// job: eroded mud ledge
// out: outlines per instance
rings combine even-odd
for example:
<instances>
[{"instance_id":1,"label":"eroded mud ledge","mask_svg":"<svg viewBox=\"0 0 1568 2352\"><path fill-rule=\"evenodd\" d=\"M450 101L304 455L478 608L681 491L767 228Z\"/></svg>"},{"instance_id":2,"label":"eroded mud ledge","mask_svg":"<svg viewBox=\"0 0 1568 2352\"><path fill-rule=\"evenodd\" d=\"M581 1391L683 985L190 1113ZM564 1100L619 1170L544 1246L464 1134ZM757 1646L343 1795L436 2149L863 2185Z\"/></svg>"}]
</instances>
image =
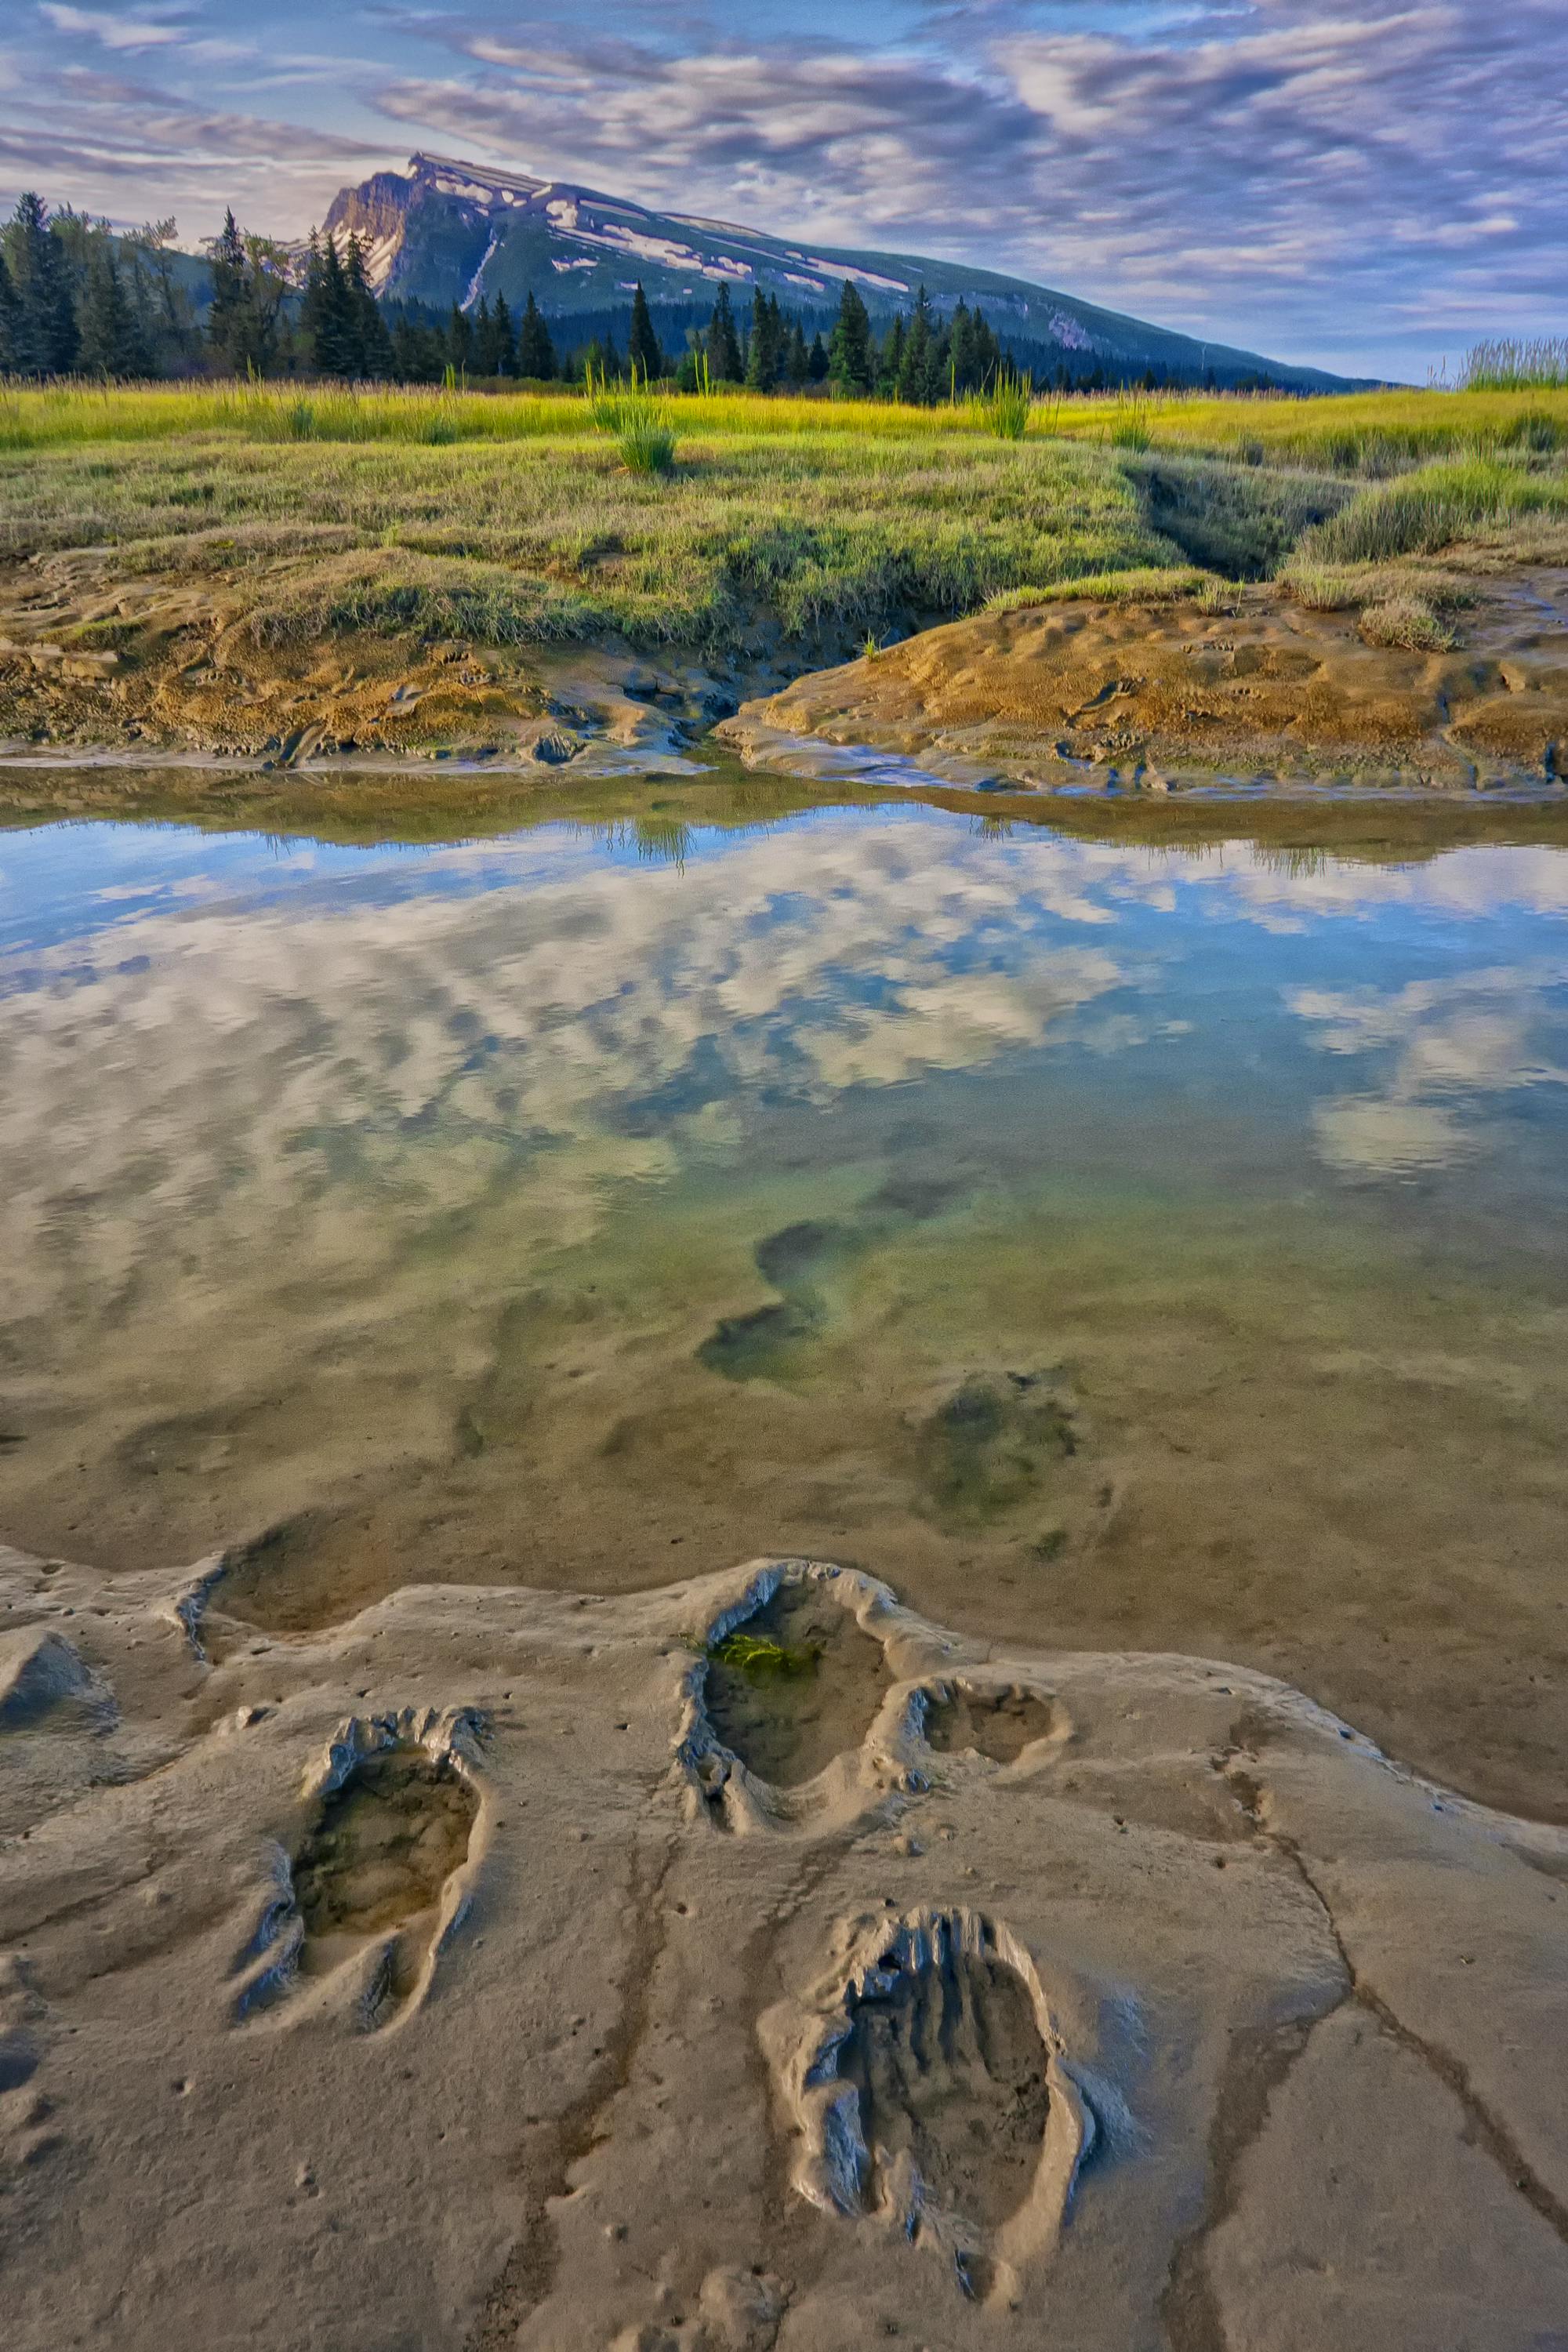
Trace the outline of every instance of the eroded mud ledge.
<instances>
[{"instance_id":1,"label":"eroded mud ledge","mask_svg":"<svg viewBox=\"0 0 1568 2352\"><path fill-rule=\"evenodd\" d=\"M1274 585L1235 588L1220 612L1189 597L1152 604L1065 599L963 619L746 703L717 733L751 764L821 780L900 782L900 761L931 782L1058 793L1126 790L1160 794L1196 789L1557 792L1568 772L1568 572L1560 562L1523 566L1456 549L1440 568L1391 567L1383 589L1435 581L1452 622L1422 609L1433 645L1382 643L1362 606L1313 610Z\"/></svg>"},{"instance_id":2,"label":"eroded mud ledge","mask_svg":"<svg viewBox=\"0 0 1568 2352\"><path fill-rule=\"evenodd\" d=\"M264 2326L279 2347L524 2347L531 2352L856 2352L883 2337L932 2347L1302 2345L1537 2346L1568 2305L1568 2137L1562 2119L1568 1837L1457 1800L1388 1763L1350 1728L1267 1676L1181 1657L1008 1650L946 1633L859 1574L773 1560L626 1598L410 1586L336 1628L287 1641L225 1618L222 1563L125 1576L0 1553L0 2156L6 2194L8 2342L226 2345ZM830 1694L841 1747L812 1777L774 1787L721 1739L707 1708L709 1645L759 1621L815 1641L833 1609L854 1620L856 1671ZM781 1586L802 1588L806 1613L761 1618Z\"/></svg>"}]
</instances>

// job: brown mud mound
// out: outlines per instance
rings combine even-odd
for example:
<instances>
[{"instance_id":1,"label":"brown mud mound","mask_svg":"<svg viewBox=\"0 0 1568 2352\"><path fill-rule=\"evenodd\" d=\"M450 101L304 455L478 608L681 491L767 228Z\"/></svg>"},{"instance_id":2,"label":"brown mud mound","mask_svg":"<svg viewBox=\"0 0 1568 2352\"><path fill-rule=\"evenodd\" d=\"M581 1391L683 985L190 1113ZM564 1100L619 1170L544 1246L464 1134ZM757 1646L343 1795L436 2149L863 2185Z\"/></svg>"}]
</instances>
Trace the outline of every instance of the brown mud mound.
<instances>
[{"instance_id":1,"label":"brown mud mound","mask_svg":"<svg viewBox=\"0 0 1568 2352\"><path fill-rule=\"evenodd\" d=\"M114 548L76 550L0 570L0 757L14 762L41 746L54 758L98 754L145 761L162 753L258 763L279 773L465 757L534 776L680 762L680 748L736 706L737 691L764 690L782 675L762 653L722 673L694 659L651 664L623 646L493 645L436 629L355 626L351 605L334 606L331 562L257 562L203 578L125 575ZM308 592L322 605L309 625L279 627L268 601Z\"/></svg>"},{"instance_id":2,"label":"brown mud mound","mask_svg":"<svg viewBox=\"0 0 1568 2352\"><path fill-rule=\"evenodd\" d=\"M887 1681L883 1646L862 1629L827 1587L817 1581L782 1584L763 1609L716 1643L709 1654L704 1687L705 1710L717 1738L758 1778L778 1788L795 1787L813 1779L839 1755L858 1747L881 1702Z\"/></svg>"},{"instance_id":3,"label":"brown mud mound","mask_svg":"<svg viewBox=\"0 0 1568 2352\"><path fill-rule=\"evenodd\" d=\"M1235 589L1219 613L1208 598L1142 603L1065 599L963 619L746 705L719 733L753 764L825 773L848 750L900 758L956 781L1058 790L1114 783L1163 792L1185 782L1549 788L1568 775L1568 570L1549 565L1497 572L1458 551L1441 572L1386 570L1357 590L1336 583L1321 591L1342 609L1311 609L1275 585Z\"/></svg>"}]
</instances>

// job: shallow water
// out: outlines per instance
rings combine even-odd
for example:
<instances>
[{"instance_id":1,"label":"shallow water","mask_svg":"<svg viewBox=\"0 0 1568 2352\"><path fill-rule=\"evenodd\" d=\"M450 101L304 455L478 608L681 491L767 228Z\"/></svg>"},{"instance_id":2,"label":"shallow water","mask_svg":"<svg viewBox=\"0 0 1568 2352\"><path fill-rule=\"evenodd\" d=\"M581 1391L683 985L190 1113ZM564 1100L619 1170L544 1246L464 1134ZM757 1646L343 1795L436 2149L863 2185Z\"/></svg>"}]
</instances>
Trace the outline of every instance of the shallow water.
<instances>
[{"instance_id":1,"label":"shallow water","mask_svg":"<svg viewBox=\"0 0 1568 2352\"><path fill-rule=\"evenodd\" d=\"M805 809L752 790L750 824L687 822L651 787L633 823L552 824L468 845L354 847L163 826L47 824L0 837L0 1178L8 1209L0 1342L0 1537L121 1570L178 1563L247 1539L232 1605L279 1632L329 1620L401 1581L507 1580L618 1590L777 1549L855 1560L945 1621L1047 1643L1174 1647L1259 1664L1296 1680L1419 1764L1522 1809L1561 1814L1568 1613L1562 1433L1568 1402L1568 851L1522 843L1427 848L1397 861L1229 843L1188 852L1009 825L921 803Z\"/></svg>"}]
</instances>

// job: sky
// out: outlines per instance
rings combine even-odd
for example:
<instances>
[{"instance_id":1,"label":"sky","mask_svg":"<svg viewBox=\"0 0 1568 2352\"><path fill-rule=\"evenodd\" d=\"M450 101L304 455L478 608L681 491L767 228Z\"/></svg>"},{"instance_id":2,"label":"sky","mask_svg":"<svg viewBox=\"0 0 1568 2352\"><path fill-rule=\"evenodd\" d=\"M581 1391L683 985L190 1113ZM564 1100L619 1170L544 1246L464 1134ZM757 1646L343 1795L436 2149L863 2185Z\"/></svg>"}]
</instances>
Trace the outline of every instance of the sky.
<instances>
[{"instance_id":1,"label":"sky","mask_svg":"<svg viewBox=\"0 0 1568 2352\"><path fill-rule=\"evenodd\" d=\"M125 224L174 214L188 245L215 230L227 204L249 227L293 236L321 219L338 187L426 149L798 236L964 259L1277 358L1421 382L1485 335L1568 332L1568 0L441 0L363 6L351 0L11 0L0 19L0 199L29 187Z\"/></svg>"}]
</instances>

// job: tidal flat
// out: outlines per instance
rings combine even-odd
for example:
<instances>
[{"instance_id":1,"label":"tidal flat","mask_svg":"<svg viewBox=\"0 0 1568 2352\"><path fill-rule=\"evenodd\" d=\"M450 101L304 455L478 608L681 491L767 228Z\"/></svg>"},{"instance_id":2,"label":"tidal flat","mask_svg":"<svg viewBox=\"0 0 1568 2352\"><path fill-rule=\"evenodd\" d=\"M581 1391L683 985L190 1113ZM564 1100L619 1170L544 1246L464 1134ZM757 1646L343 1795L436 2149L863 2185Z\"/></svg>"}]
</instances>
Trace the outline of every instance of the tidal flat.
<instances>
[{"instance_id":1,"label":"tidal flat","mask_svg":"<svg viewBox=\"0 0 1568 2352\"><path fill-rule=\"evenodd\" d=\"M489 1582L623 1592L772 1550L851 1561L965 1633L1069 1647L1161 1649L1237 1659L1295 1682L1411 1762L1488 1801L1560 1820L1565 1613L1554 1569L1561 1525L1568 855L1531 810L1490 811L1487 838L1447 845L1439 819L1406 808L1400 843L1333 848L1334 810L1316 811L1320 847L1249 840L1247 813L1211 810L1207 843L1106 837L886 796L839 806L783 782L622 788L605 805L486 839L358 845L168 824L52 823L5 835L4 1180L10 1229L1 1418L6 1536L36 1553L94 1560L110 1577L226 1552L225 1609L267 1635L323 1628L406 1584Z\"/></svg>"},{"instance_id":2,"label":"tidal flat","mask_svg":"<svg viewBox=\"0 0 1568 2352\"><path fill-rule=\"evenodd\" d=\"M718 763L708 772L535 787L519 777L14 770L0 850L0 1160L8 1249L0 1321L0 2172L9 2332L25 2352L268 2340L303 2352L851 2352L893 2338L942 2352L1211 2352L1215 2342L1540 2350L1568 2302L1568 2167L1561 2120L1568 1817L1563 1802L1568 842L1551 798L1052 799L770 777Z\"/></svg>"}]
</instances>

